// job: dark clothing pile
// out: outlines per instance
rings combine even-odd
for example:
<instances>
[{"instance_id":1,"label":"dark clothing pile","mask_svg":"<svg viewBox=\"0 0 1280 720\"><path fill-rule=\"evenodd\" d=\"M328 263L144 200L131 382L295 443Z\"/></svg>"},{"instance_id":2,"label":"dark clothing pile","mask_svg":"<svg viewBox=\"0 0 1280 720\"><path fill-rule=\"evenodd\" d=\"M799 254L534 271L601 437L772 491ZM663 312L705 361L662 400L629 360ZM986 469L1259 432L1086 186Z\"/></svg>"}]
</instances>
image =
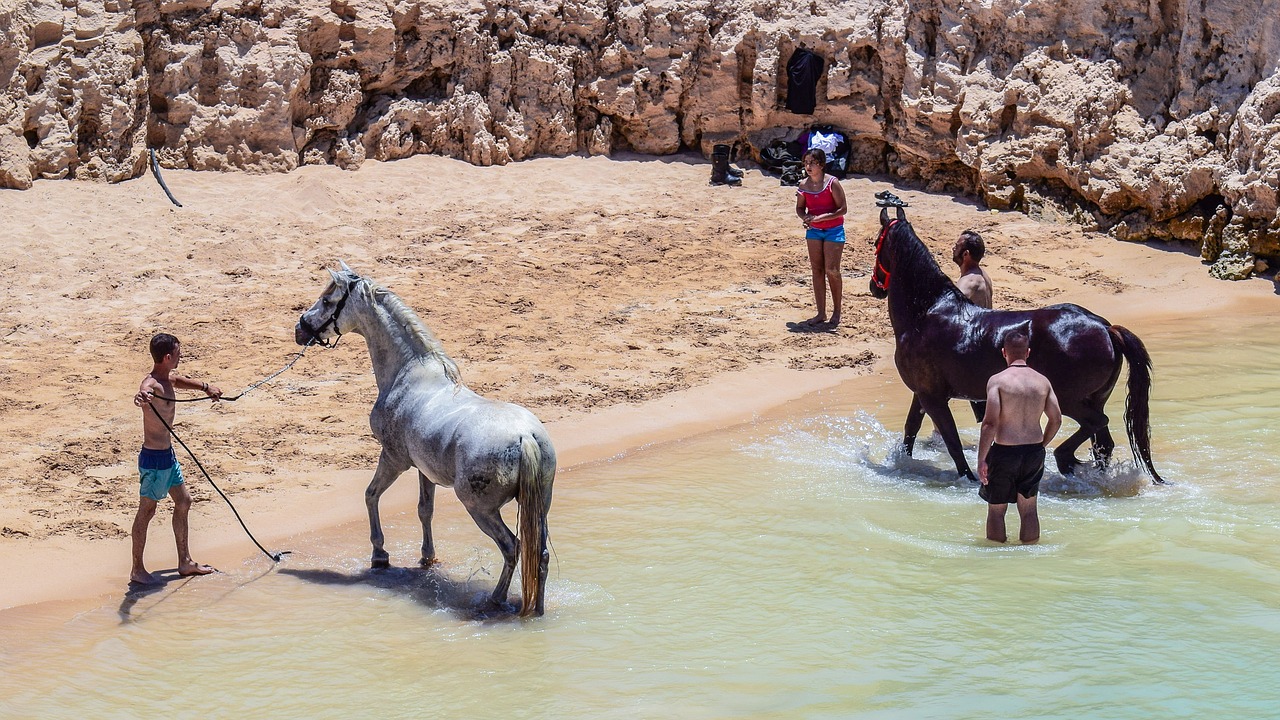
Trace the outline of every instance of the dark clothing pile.
<instances>
[{"instance_id":1,"label":"dark clothing pile","mask_svg":"<svg viewBox=\"0 0 1280 720\"><path fill-rule=\"evenodd\" d=\"M779 176L783 185L797 186L805 177L802 161L803 153L810 148L817 147L823 149L827 159L826 172L842 180L847 174L851 146L845 134L829 125L815 124L805 131L795 141L775 140L760 151L760 164L763 171Z\"/></svg>"}]
</instances>

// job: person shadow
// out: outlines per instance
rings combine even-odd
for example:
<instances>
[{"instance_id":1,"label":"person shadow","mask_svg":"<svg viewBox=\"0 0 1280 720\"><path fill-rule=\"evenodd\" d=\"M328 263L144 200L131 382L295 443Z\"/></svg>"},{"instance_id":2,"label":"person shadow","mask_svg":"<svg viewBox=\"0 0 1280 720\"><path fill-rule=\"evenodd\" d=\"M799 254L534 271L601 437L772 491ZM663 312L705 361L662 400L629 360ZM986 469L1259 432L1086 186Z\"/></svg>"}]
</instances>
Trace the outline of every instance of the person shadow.
<instances>
[{"instance_id":1,"label":"person shadow","mask_svg":"<svg viewBox=\"0 0 1280 720\"><path fill-rule=\"evenodd\" d=\"M366 586L386 591L408 598L431 610L443 610L462 620L488 622L514 621L518 619L519 604L508 602L495 604L490 601L488 592L473 585L470 578L459 580L448 577L436 565L428 568L412 567L368 568L358 572L348 573L333 570L284 568L278 570L279 574L292 576L313 584L335 586Z\"/></svg>"},{"instance_id":2,"label":"person shadow","mask_svg":"<svg viewBox=\"0 0 1280 720\"><path fill-rule=\"evenodd\" d=\"M158 581L149 585L129 581L125 592L117 611L122 625L137 622L147 612L169 598L183 585L193 578L180 575L177 568L153 571L152 576ZM161 593L166 593L161 597L141 610L136 608L141 600ZM176 583L175 587L169 586Z\"/></svg>"},{"instance_id":3,"label":"person shadow","mask_svg":"<svg viewBox=\"0 0 1280 720\"><path fill-rule=\"evenodd\" d=\"M176 568L152 572L152 576L158 580L152 584L141 584L130 581L117 610L121 625L140 622L143 618L182 590L187 584L200 578L207 578L196 585L208 593L201 596L203 604L212 605L241 589L259 581L271 574L276 569L276 565L269 565L258 572L246 575L238 573L225 573L219 570L203 575L181 575Z\"/></svg>"}]
</instances>

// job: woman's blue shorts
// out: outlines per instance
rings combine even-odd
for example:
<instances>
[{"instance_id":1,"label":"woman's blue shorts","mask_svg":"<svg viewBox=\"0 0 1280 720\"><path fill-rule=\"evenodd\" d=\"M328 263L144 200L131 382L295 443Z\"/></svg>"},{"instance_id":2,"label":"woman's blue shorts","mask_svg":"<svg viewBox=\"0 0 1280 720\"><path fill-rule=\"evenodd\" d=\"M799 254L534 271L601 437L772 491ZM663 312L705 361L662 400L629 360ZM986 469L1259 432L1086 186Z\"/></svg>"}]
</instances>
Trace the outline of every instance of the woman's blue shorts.
<instances>
[{"instance_id":1,"label":"woman's blue shorts","mask_svg":"<svg viewBox=\"0 0 1280 720\"><path fill-rule=\"evenodd\" d=\"M845 243L845 233L843 224L829 229L808 228L806 231L806 240L819 240L824 242Z\"/></svg>"}]
</instances>

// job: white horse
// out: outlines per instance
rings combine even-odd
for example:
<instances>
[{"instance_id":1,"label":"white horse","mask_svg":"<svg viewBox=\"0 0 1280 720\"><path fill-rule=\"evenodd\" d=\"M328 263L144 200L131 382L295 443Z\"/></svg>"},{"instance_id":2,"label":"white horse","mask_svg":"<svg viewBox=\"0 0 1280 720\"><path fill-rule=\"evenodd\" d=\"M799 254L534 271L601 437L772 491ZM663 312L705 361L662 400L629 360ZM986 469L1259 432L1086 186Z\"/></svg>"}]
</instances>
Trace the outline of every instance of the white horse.
<instances>
[{"instance_id":1,"label":"white horse","mask_svg":"<svg viewBox=\"0 0 1280 720\"><path fill-rule=\"evenodd\" d=\"M327 346L345 332L365 337L379 393L370 416L371 430L382 446L377 468L365 494L370 523L373 568L390 566L378 511L379 498L401 474L413 466L419 471L420 496L418 512L423 527L422 566L436 562L431 530L435 485L451 487L481 530L496 542L505 562L491 600L496 605L504 604L517 560L521 558L522 616L542 615L548 566L547 521L556 466L555 451L544 427L530 411L517 405L484 399L460 383L456 365L444 352L438 339L398 296L353 272L343 262L316 303L301 315L294 334L298 345L316 342ZM519 543L501 517L501 507L514 498L518 504Z\"/></svg>"}]
</instances>

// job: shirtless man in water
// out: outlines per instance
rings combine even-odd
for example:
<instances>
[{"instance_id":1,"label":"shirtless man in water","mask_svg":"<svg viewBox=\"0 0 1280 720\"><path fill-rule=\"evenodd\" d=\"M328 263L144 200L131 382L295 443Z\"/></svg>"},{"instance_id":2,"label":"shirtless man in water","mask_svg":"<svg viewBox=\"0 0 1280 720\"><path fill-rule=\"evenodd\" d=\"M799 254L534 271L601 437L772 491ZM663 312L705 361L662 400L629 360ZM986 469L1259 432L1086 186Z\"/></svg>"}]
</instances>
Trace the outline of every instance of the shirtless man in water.
<instances>
[{"instance_id":1,"label":"shirtless man in water","mask_svg":"<svg viewBox=\"0 0 1280 720\"><path fill-rule=\"evenodd\" d=\"M953 248L953 260L960 269L960 276L956 282L958 289L974 304L986 309L992 309L993 287L990 278L980 264L985 254L985 246L982 237L974 230L965 230L959 237ZM982 401L971 401L971 406L977 421L982 423L985 413L986 403Z\"/></svg>"},{"instance_id":2,"label":"shirtless man in water","mask_svg":"<svg viewBox=\"0 0 1280 720\"><path fill-rule=\"evenodd\" d=\"M986 530L988 540L1006 543L1005 515L1009 503L1015 501L1020 515L1020 540L1025 544L1036 543L1040 534L1036 498L1043 471L1046 448L1058 431L1062 417L1056 396L1048 379L1025 364L1029 354L1028 335L1020 330L1013 330L1005 338L1002 351L1008 367L990 379L987 386L987 408L981 429L978 453L979 495L989 503ZM1040 424L1042 414L1048 418L1042 431Z\"/></svg>"},{"instance_id":3,"label":"shirtless man in water","mask_svg":"<svg viewBox=\"0 0 1280 720\"><path fill-rule=\"evenodd\" d=\"M980 307L988 309L992 307L993 290L990 278L980 264L985 252L985 245L980 235L972 230L965 230L960 236L953 248L953 260L960 269L960 275L955 284L969 300Z\"/></svg>"},{"instance_id":4,"label":"shirtless man in water","mask_svg":"<svg viewBox=\"0 0 1280 720\"><path fill-rule=\"evenodd\" d=\"M133 402L143 411L144 442L139 457L140 503L132 528L132 568L129 582L146 585L160 584L160 580L145 569L143 559L149 523L155 514L158 503L167 494L175 503L172 523L177 547L179 576L205 575L216 571L211 566L196 563L191 556L188 543L188 515L192 501L171 444L170 433L164 424L173 425L175 414L175 403L163 398L174 398L175 389L198 390L215 399L221 398L222 391L215 386L184 376L173 374L181 359L181 347L176 337L161 332L151 339L149 348L154 362L153 368L142 382ZM163 424L156 412L164 418Z\"/></svg>"}]
</instances>

